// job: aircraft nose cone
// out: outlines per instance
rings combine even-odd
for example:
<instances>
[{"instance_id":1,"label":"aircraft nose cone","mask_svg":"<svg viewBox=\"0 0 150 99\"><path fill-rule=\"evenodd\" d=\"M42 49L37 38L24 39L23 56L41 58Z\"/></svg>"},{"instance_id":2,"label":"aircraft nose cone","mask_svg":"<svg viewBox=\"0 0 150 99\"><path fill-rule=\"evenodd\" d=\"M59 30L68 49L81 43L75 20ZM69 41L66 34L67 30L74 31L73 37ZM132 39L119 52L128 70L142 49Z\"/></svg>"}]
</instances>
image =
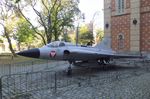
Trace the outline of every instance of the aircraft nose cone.
<instances>
[{"instance_id":1,"label":"aircraft nose cone","mask_svg":"<svg viewBox=\"0 0 150 99\"><path fill-rule=\"evenodd\" d=\"M28 57L35 58L39 58L40 56L40 50L38 48L34 48L36 49L32 49L23 51L17 53L17 55Z\"/></svg>"}]
</instances>

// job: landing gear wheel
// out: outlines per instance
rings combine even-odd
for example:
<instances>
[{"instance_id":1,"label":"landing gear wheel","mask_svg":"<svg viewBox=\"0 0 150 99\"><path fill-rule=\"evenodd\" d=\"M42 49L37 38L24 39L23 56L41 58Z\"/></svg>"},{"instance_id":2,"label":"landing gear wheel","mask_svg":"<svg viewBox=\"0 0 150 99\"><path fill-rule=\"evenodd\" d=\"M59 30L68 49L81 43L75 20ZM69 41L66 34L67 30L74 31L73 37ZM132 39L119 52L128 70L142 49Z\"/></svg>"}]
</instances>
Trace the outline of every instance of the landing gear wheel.
<instances>
[{"instance_id":1,"label":"landing gear wheel","mask_svg":"<svg viewBox=\"0 0 150 99\"><path fill-rule=\"evenodd\" d=\"M97 61L99 65L106 65L103 59L101 59Z\"/></svg>"},{"instance_id":2,"label":"landing gear wheel","mask_svg":"<svg viewBox=\"0 0 150 99\"><path fill-rule=\"evenodd\" d=\"M110 59L106 59L105 62L108 64L110 64Z\"/></svg>"}]
</instances>

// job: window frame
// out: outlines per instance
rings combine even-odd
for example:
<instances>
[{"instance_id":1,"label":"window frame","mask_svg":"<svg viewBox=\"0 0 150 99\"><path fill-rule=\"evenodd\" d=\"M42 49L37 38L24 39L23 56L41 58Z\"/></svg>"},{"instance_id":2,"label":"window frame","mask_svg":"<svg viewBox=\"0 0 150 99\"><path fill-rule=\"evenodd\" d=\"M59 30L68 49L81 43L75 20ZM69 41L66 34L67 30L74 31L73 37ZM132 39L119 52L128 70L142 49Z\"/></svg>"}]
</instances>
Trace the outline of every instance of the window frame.
<instances>
[{"instance_id":1,"label":"window frame","mask_svg":"<svg viewBox=\"0 0 150 99\"><path fill-rule=\"evenodd\" d=\"M116 0L116 10L117 14L124 14L125 12L126 4L126 0Z\"/></svg>"}]
</instances>

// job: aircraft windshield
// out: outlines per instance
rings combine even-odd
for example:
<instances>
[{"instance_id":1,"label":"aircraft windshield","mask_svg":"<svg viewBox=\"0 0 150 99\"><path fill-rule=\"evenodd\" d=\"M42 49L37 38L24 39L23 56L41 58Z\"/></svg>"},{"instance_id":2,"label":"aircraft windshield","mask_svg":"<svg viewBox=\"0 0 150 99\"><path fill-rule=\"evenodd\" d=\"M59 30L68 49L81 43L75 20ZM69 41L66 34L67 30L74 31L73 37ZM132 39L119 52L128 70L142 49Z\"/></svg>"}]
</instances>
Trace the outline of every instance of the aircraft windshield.
<instances>
[{"instance_id":1,"label":"aircraft windshield","mask_svg":"<svg viewBox=\"0 0 150 99\"><path fill-rule=\"evenodd\" d=\"M47 45L49 47L60 47L65 46L65 43L63 42L55 41L57 42L53 42Z\"/></svg>"}]
</instances>

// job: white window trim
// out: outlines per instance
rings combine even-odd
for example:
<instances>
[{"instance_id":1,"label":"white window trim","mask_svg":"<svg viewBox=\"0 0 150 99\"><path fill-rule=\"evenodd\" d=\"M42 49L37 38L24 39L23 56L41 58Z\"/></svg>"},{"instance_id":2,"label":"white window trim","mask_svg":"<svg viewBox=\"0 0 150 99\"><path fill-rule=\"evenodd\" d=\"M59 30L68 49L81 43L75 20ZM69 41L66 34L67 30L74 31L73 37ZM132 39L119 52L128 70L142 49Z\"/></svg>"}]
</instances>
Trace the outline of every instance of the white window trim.
<instances>
[{"instance_id":1,"label":"white window trim","mask_svg":"<svg viewBox=\"0 0 150 99\"><path fill-rule=\"evenodd\" d=\"M126 0L120 0L115 0L116 10L116 14L119 15L126 13L125 12L126 4ZM119 1L120 1L120 4L121 8L119 10ZM124 5L122 5L122 2L124 2ZM124 6L124 7L123 8L123 6Z\"/></svg>"}]
</instances>

